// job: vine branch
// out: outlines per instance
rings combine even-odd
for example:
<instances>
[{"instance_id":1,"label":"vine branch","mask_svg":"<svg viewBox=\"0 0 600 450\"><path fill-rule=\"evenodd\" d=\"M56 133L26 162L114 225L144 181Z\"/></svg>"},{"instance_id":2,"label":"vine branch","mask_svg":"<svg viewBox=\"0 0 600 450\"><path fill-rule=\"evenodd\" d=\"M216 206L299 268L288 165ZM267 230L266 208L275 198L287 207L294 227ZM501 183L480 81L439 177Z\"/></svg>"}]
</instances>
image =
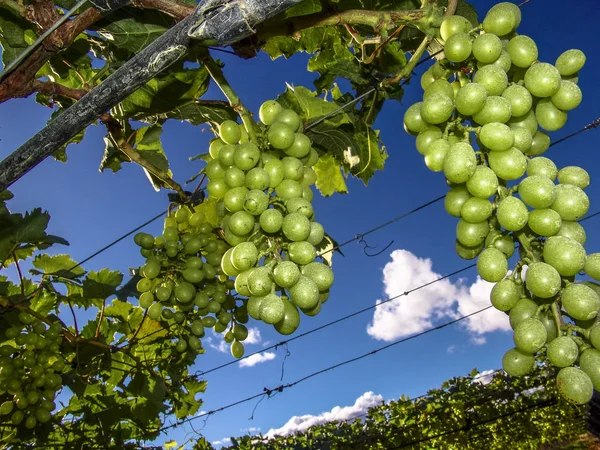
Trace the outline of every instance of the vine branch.
<instances>
[{"instance_id":1,"label":"vine branch","mask_svg":"<svg viewBox=\"0 0 600 450\"><path fill-rule=\"evenodd\" d=\"M202 62L212 78L221 90L229 102L230 106L236 111L241 118L247 132L250 141L256 143L257 141L256 133L254 127L254 122L251 114L248 110L242 103L239 97L226 79L220 66L217 64L208 51L203 51Z\"/></svg>"},{"instance_id":2,"label":"vine branch","mask_svg":"<svg viewBox=\"0 0 600 450\"><path fill-rule=\"evenodd\" d=\"M21 295L25 296L25 288L24 286L22 273L19 264L15 249L14 251L13 249L12 254L20 282Z\"/></svg>"}]
</instances>

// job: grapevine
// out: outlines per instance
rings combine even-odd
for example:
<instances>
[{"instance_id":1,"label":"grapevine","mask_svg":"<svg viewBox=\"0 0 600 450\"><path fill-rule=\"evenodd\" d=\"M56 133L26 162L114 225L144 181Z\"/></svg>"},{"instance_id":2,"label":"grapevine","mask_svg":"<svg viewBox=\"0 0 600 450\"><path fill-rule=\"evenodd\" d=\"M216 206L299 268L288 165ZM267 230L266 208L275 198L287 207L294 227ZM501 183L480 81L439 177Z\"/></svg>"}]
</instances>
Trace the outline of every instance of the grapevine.
<instances>
[{"instance_id":1,"label":"grapevine","mask_svg":"<svg viewBox=\"0 0 600 450\"><path fill-rule=\"evenodd\" d=\"M556 380L560 394L570 402L581 405L590 401L594 389L600 389L600 326L597 321L600 304L600 284L576 278L582 273L595 280L600 281L599 254L585 254L586 232L578 221L589 211L589 199L584 190L591 182L584 168L571 166L558 169L552 161L542 155L550 146L549 133L560 129L566 124L568 113L581 103L582 93L577 83L586 58L581 50L567 50L552 64L538 60L538 48L532 38L517 34L522 12L515 4L504 2L491 7L480 26L473 28L469 21L459 16L447 17L440 26L440 35L444 42L444 56L421 76L421 85L424 90L422 101L409 107L404 116L405 131L416 136L416 146L429 170L443 173L450 188L445 199L445 210L457 219L455 252L463 259L476 259L479 277L494 284L490 298L493 307L509 314L515 347L507 351L502 360L503 369L510 375L521 376L531 373L542 357L559 369ZM517 259L511 270L508 263Z\"/></svg>"}]
</instances>

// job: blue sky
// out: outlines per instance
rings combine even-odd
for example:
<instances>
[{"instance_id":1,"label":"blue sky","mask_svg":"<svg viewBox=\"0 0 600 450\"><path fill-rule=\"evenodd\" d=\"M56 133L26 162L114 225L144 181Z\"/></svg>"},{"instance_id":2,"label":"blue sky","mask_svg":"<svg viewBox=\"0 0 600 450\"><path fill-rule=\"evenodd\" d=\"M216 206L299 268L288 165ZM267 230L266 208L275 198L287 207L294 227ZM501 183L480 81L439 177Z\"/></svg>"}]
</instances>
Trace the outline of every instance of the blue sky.
<instances>
[{"instance_id":1,"label":"blue sky","mask_svg":"<svg viewBox=\"0 0 600 450\"><path fill-rule=\"evenodd\" d=\"M260 403L250 421L255 401L222 412L193 424L213 443L251 429L263 432L283 427L292 416L318 416L335 408L356 405L355 411L372 402L422 394L450 377L464 375L476 366L479 370L499 369L503 352L513 345L505 316L481 314L471 321L435 332L314 378ZM393 340L487 306L489 287L477 281L474 269L456 277L392 303L375 316L369 312L289 344L283 382L281 378L285 349L272 350L271 359L247 368L236 364L207 375L208 387L201 410L211 410L298 378L376 348ZM68 239L70 248L54 248L55 252L69 252L77 262L167 207L166 192L155 193L141 169L129 163L119 173L99 173L105 130L101 127L90 127L82 144L69 147L67 165L48 159L10 188L16 197L8 204L15 213L42 206L52 217L48 231ZM359 243L348 244L334 259L336 281L330 298L317 318L303 318L299 333L313 328L445 274L469 265L454 253L456 219L446 215L441 202L369 236L368 243L382 248L393 240L392 246L378 257L366 258ZM421 90L417 79L407 86L403 103L388 102L377 123L389 154L385 170L376 174L367 188L360 182L349 180L350 194L323 198L315 194L316 218L337 241L345 241L446 192L443 176L429 171L414 146L414 138L402 131L403 110L420 99ZM541 60L553 63L558 55L569 48L581 48L589 58L579 80L584 96L582 106L570 113L566 127L550 135L555 140L574 131L600 117L600 89L595 79L600 70L595 39L600 13L594 1L533 0L523 7L523 22L518 31L537 40ZM313 74L306 72L306 54L272 62L264 55L246 62L220 53L214 55L226 62L225 74L248 108L255 112L263 101L274 98L285 89L285 83L312 87ZM44 126L51 111L29 99L16 99L0 105L0 155L2 159ZM177 181L182 182L200 170L201 164L187 159L206 150L210 134L187 124L169 122L162 139ZM591 198L591 212L600 211L599 161L597 154L600 132L592 130L550 149L547 154L558 166L581 165L591 174L592 184L586 191ZM113 268L123 272L144 262L131 238L86 263L85 269ZM231 355L205 344L207 352L198 357L196 367L203 371L231 360ZM267 326L254 324L261 334L247 352L283 340ZM600 237L595 232L599 218L585 223L588 233L587 252L600 252ZM191 427L183 426L163 438L183 442ZM473 1L481 17L495 1ZM159 220L144 230L157 235L163 230ZM205 98L221 98L220 93L212 88ZM328 417L342 417L338 409Z\"/></svg>"}]
</instances>

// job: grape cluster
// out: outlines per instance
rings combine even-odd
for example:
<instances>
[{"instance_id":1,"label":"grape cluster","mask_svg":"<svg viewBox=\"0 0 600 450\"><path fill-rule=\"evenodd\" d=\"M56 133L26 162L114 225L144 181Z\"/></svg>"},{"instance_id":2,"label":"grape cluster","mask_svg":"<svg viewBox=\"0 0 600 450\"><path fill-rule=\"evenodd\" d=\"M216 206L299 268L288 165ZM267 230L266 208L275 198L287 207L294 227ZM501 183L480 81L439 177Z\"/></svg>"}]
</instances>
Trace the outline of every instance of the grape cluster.
<instances>
[{"instance_id":1,"label":"grape cluster","mask_svg":"<svg viewBox=\"0 0 600 450\"><path fill-rule=\"evenodd\" d=\"M459 219L456 230L456 253L464 259L477 259L477 271L484 280L495 283L491 293L491 304L509 315L515 346L504 355L503 368L512 376L527 375L542 357L558 368L557 383L560 394L572 403L581 404L590 401L594 387L600 390L600 325L597 320L600 304L600 285L590 281L576 281L575 276L583 271L592 279L600 280L600 254L585 254L586 232L578 221L589 211L589 199L584 190L590 183L590 176L583 168L571 166L560 169L549 159L541 156L550 146L549 132L559 130L566 123L568 112L580 104L583 95L576 82L587 57L579 50L569 50L560 55L554 64L539 61L537 45L530 37L516 34L522 14L516 5L506 2L492 6L480 27L474 28L468 20L460 16L447 17L440 26L445 56L423 74L421 81L424 92L422 101L410 106L404 116L405 131L416 136L416 146L429 170L444 173L450 189L445 198L445 211ZM509 260L515 252L515 247L519 248L518 260L513 270L509 272Z\"/></svg>"},{"instance_id":2,"label":"grape cluster","mask_svg":"<svg viewBox=\"0 0 600 450\"><path fill-rule=\"evenodd\" d=\"M219 126L218 137L211 142L204 172L208 179L206 190L211 201L215 201L220 227L212 228L202 211L183 206L166 219L163 236L156 237L140 232L134 237L147 261L140 271L142 278L137 285L141 306L148 309L147 315L156 320L175 320L190 337L175 344L178 351L200 348L200 339L204 334L204 327L211 327L217 332L226 332L223 339L231 345L232 356L243 357L244 349L242 342L249 335L245 323L251 318L273 325L280 334L289 335L299 327L300 311L309 316L317 315L328 296L334 277L329 266L318 260L316 249L325 237L324 227L316 221L312 203L313 192L310 187L317 179L312 167L318 160L318 154L311 146L310 139L303 133L301 120L293 110L283 108L277 101L267 101L261 106L257 142L251 142L244 127L229 119Z\"/></svg>"},{"instance_id":3,"label":"grape cluster","mask_svg":"<svg viewBox=\"0 0 600 450\"><path fill-rule=\"evenodd\" d=\"M18 316L20 324L8 328L5 333L7 340L0 347L0 420L7 418L16 426L24 423L26 428L33 429L39 423L49 422L56 407L54 401L57 391L61 389L63 384L61 375L67 365L60 353L62 325L56 322L49 327L23 310Z\"/></svg>"},{"instance_id":4,"label":"grape cluster","mask_svg":"<svg viewBox=\"0 0 600 450\"><path fill-rule=\"evenodd\" d=\"M211 328L219 334L229 329L223 338L237 347L248 337L248 331L244 324L248 322L248 315L245 305L239 303L232 294L233 282L227 279L220 270L220 262L223 255L230 247L207 221L203 212L187 206L181 206L173 215L165 218L163 235L155 237L145 233L138 233L134 238L135 242L142 247L141 252L147 259L139 272L142 277L137 284L140 306L147 309L147 314L151 319L165 321L170 325L179 328L178 339L172 343L176 353L198 352L203 347L200 340L205 334L205 328Z\"/></svg>"}]
</instances>

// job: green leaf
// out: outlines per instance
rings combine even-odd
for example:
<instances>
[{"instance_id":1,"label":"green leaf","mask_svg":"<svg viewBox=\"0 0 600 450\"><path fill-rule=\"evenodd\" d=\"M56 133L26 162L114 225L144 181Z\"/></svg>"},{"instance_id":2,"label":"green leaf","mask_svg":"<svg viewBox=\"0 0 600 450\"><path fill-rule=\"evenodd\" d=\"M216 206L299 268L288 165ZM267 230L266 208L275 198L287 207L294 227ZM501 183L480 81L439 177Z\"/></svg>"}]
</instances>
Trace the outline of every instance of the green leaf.
<instances>
[{"instance_id":1,"label":"green leaf","mask_svg":"<svg viewBox=\"0 0 600 450\"><path fill-rule=\"evenodd\" d=\"M362 180L367 185L369 180L377 170L383 170L385 161L389 157L384 147L380 142L378 130L366 130L363 132L355 132L354 139L358 144L358 151L356 154L348 155L345 159L347 162L353 158L358 156L358 160L353 160L354 165L350 163L352 173Z\"/></svg>"},{"instance_id":2,"label":"green leaf","mask_svg":"<svg viewBox=\"0 0 600 450\"><path fill-rule=\"evenodd\" d=\"M37 256L32 263L33 266L41 271L45 275L50 275L70 279L74 279L84 274L85 272L83 268L79 266L72 260L70 256L65 254L53 255L42 254ZM33 273L40 273L38 272L32 272Z\"/></svg>"},{"instance_id":3,"label":"green leaf","mask_svg":"<svg viewBox=\"0 0 600 450\"><path fill-rule=\"evenodd\" d=\"M348 191L345 181L338 163L331 154L326 154L321 156L318 162L313 168L317 175L316 185L323 196L331 196L336 192L343 193L347 193Z\"/></svg>"},{"instance_id":4,"label":"green leaf","mask_svg":"<svg viewBox=\"0 0 600 450\"><path fill-rule=\"evenodd\" d=\"M472 23L473 27L479 26L479 21L478 14L475 8L469 3L464 0L458 0L458 3L455 15L459 15L464 17L468 19ZM449 0L439 0L439 6L447 6Z\"/></svg>"},{"instance_id":5,"label":"green leaf","mask_svg":"<svg viewBox=\"0 0 600 450\"><path fill-rule=\"evenodd\" d=\"M331 153L338 161L343 161L348 151L351 155L357 155L360 153L357 143L352 135L340 128L334 127L325 123L321 123L305 132L311 139L315 147L325 152Z\"/></svg>"},{"instance_id":6,"label":"green leaf","mask_svg":"<svg viewBox=\"0 0 600 450\"><path fill-rule=\"evenodd\" d=\"M210 79L208 72L204 67L195 69L185 69L180 65L176 65L164 74L159 75L138 89L113 110L113 115L118 119L133 119L153 123L165 118L174 118L179 117L181 121L193 117L198 118L199 110L193 107L197 99L207 91ZM206 110L210 110L213 105L218 110L222 109L222 103L217 101L215 105L205 104Z\"/></svg>"},{"instance_id":7,"label":"green leaf","mask_svg":"<svg viewBox=\"0 0 600 450\"><path fill-rule=\"evenodd\" d=\"M99 170L102 171L109 169L115 172L120 171L122 162L128 161L127 157L124 154L114 143L113 139L111 139L108 135L104 137L105 148L103 156L100 165Z\"/></svg>"},{"instance_id":8,"label":"green leaf","mask_svg":"<svg viewBox=\"0 0 600 450\"><path fill-rule=\"evenodd\" d=\"M287 91L276 99L283 107L292 109L298 113L305 123L322 117L336 110L340 105L335 102L330 102L318 97L316 92L313 92L304 87L292 87L288 85ZM352 120L345 111L343 111L327 119L325 123L335 126L343 124L351 124Z\"/></svg>"},{"instance_id":9,"label":"green leaf","mask_svg":"<svg viewBox=\"0 0 600 450\"><path fill-rule=\"evenodd\" d=\"M83 295L89 299L94 299L103 300L115 294L117 288L123 280L123 274L117 271L111 271L106 268L98 272L92 271L88 273L86 278L83 282Z\"/></svg>"},{"instance_id":10,"label":"green leaf","mask_svg":"<svg viewBox=\"0 0 600 450\"><path fill-rule=\"evenodd\" d=\"M59 303L57 296L53 293L49 292L44 288L36 293L30 302L30 308L35 311L45 316L53 310L57 308Z\"/></svg>"},{"instance_id":11,"label":"green leaf","mask_svg":"<svg viewBox=\"0 0 600 450\"><path fill-rule=\"evenodd\" d=\"M194 207L195 212L201 212L205 213L206 221L214 227L217 228L220 226L220 221L219 217L217 213L217 206L218 200L211 198L206 198L201 204Z\"/></svg>"},{"instance_id":12,"label":"green leaf","mask_svg":"<svg viewBox=\"0 0 600 450\"><path fill-rule=\"evenodd\" d=\"M145 9L136 9L125 7L109 15L104 19L96 23L100 35L110 41L113 45L127 50L133 53L138 53L172 26L172 19L168 16L155 10Z\"/></svg>"},{"instance_id":13,"label":"green leaf","mask_svg":"<svg viewBox=\"0 0 600 450\"><path fill-rule=\"evenodd\" d=\"M168 111L144 117L143 121L151 123L167 119L172 119L180 121L186 121L193 125L200 125L204 123L209 123L214 126L219 124L226 120L236 120L237 115L230 106L225 103L218 101L211 102L210 100L205 101L201 100L194 100L183 104Z\"/></svg>"},{"instance_id":14,"label":"green leaf","mask_svg":"<svg viewBox=\"0 0 600 450\"><path fill-rule=\"evenodd\" d=\"M121 301L117 299L114 299L111 304L105 308L105 315L108 317L113 317L121 319L124 323L127 319L133 307L133 305L127 302Z\"/></svg>"},{"instance_id":15,"label":"green leaf","mask_svg":"<svg viewBox=\"0 0 600 450\"><path fill-rule=\"evenodd\" d=\"M25 30L32 30L32 25L24 19L3 8L0 8L0 45L2 48L2 61L4 68L29 46L25 38Z\"/></svg>"}]
</instances>

